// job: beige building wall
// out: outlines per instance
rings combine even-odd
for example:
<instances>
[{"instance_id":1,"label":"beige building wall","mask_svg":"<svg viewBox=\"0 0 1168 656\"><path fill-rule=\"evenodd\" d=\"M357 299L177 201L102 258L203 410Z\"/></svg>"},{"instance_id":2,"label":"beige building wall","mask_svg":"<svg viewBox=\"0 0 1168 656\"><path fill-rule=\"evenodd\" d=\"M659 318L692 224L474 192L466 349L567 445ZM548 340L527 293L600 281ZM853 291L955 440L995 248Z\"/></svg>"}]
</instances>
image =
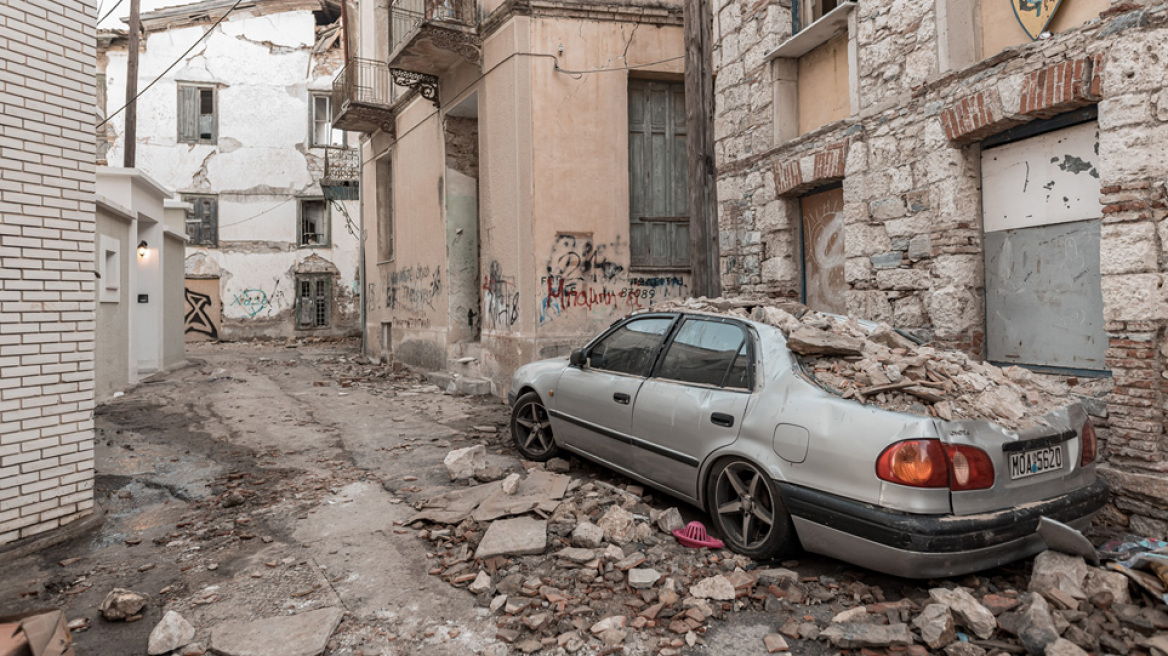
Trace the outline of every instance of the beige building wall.
<instances>
[{"instance_id":1,"label":"beige building wall","mask_svg":"<svg viewBox=\"0 0 1168 656\"><path fill-rule=\"evenodd\" d=\"M981 53L983 57L988 57L1010 47L1026 44L1033 41L1018 22L1011 4L1007 2L995 2L987 0L978 3L978 12L980 23L981 45ZM1063 33L1094 19L1098 19L1101 12L1106 11L1112 4L1107 0L1062 0L1046 29L1053 34Z\"/></svg>"},{"instance_id":2,"label":"beige building wall","mask_svg":"<svg viewBox=\"0 0 1168 656\"><path fill-rule=\"evenodd\" d=\"M130 354L131 322L130 318L131 278L136 246L133 214L131 210L99 197L96 215L95 271L101 276L96 280L97 294L95 333L95 395L97 399L106 399L115 392L126 388L132 381Z\"/></svg>"},{"instance_id":3,"label":"beige building wall","mask_svg":"<svg viewBox=\"0 0 1168 656\"><path fill-rule=\"evenodd\" d=\"M481 374L493 380L496 393L503 393L515 368L531 360L566 353L623 314L689 292L686 273L631 269L629 258L628 88L630 76L682 80L682 35L680 24L652 28L634 23L557 17L513 16L484 40L481 74L468 64L442 74L442 111L418 97L396 116L396 142L378 133L365 145L365 162L390 154L393 164L395 251L393 263L377 262L376 194L365 192L366 254L370 267L368 342L372 355L380 355L384 325L389 322L393 356L430 369L445 369L460 354L476 356ZM451 236L467 207L454 201L465 198L474 181L447 166L448 111L458 120L477 119L478 295L478 342L469 339L466 313L450 301L462 296L449 286L466 284L452 275L451 258L463 258ZM377 184L374 166L364 167L365 190Z\"/></svg>"}]
</instances>

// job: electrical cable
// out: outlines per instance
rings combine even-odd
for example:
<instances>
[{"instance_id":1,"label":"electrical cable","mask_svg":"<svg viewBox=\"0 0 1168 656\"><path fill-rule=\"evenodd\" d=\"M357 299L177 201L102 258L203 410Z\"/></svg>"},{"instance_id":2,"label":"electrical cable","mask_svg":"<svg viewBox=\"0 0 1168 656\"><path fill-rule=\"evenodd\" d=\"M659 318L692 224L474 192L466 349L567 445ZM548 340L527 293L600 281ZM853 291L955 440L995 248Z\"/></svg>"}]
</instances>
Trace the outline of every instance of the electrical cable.
<instances>
[{"instance_id":1,"label":"electrical cable","mask_svg":"<svg viewBox=\"0 0 1168 656\"><path fill-rule=\"evenodd\" d=\"M109 10L106 14L105 14L97 21L97 25L99 25L112 15L113 12L121 5L124 0L118 0ZM100 6L99 8L97 13L100 13Z\"/></svg>"},{"instance_id":2,"label":"electrical cable","mask_svg":"<svg viewBox=\"0 0 1168 656\"><path fill-rule=\"evenodd\" d=\"M132 99L117 110L112 113L95 126L99 129L134 102L140 97L188 55L193 49L213 32L215 28L227 18L244 0L236 0L236 2L206 31L181 55L141 90Z\"/></svg>"},{"instance_id":3,"label":"electrical cable","mask_svg":"<svg viewBox=\"0 0 1168 656\"><path fill-rule=\"evenodd\" d=\"M286 198L286 199L267 209L247 218L224 224L219 224L219 228L234 226L253 220L269 213L279 208L295 199L296 198Z\"/></svg>"}]
</instances>

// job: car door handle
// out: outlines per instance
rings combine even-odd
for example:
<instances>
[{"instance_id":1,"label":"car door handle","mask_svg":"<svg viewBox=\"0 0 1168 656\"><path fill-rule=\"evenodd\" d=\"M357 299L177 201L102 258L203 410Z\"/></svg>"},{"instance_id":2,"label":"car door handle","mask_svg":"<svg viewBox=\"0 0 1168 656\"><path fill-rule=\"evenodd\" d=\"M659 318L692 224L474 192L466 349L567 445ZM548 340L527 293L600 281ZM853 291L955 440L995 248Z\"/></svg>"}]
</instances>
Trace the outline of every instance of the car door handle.
<instances>
[{"instance_id":1,"label":"car door handle","mask_svg":"<svg viewBox=\"0 0 1168 656\"><path fill-rule=\"evenodd\" d=\"M716 425L726 427L732 427L734 424L735 418L731 415L719 412L711 413L711 422Z\"/></svg>"},{"instance_id":2,"label":"car door handle","mask_svg":"<svg viewBox=\"0 0 1168 656\"><path fill-rule=\"evenodd\" d=\"M631 402L631 397L629 394L617 392L613 394L613 400L618 403L623 405L627 405Z\"/></svg>"}]
</instances>

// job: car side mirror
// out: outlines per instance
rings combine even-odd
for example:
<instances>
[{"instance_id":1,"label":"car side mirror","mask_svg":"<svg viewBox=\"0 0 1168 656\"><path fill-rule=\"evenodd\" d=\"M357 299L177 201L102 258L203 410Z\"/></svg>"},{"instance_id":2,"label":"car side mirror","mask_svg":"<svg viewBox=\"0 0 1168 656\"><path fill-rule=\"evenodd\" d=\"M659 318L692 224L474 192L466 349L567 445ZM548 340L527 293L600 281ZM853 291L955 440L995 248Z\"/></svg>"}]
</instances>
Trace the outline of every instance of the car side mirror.
<instances>
[{"instance_id":1,"label":"car side mirror","mask_svg":"<svg viewBox=\"0 0 1168 656\"><path fill-rule=\"evenodd\" d=\"M572 366L581 367L585 364L587 359L585 349L581 348L572 351L570 355L569 361Z\"/></svg>"}]
</instances>

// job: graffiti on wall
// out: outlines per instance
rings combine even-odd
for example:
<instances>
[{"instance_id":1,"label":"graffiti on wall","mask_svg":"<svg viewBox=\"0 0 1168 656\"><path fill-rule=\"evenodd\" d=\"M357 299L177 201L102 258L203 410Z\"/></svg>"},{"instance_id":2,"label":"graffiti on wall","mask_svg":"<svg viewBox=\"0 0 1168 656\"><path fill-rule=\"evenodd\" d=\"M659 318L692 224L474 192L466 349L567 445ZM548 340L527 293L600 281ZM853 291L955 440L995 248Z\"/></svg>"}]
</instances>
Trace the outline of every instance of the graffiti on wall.
<instances>
[{"instance_id":1,"label":"graffiti on wall","mask_svg":"<svg viewBox=\"0 0 1168 656\"><path fill-rule=\"evenodd\" d=\"M625 311L648 307L654 303L669 298L685 297L689 290L684 278L679 275L644 277L626 275L625 267L617 262L626 246L619 240L605 245L596 246L591 237L561 234L557 237L545 275L541 279L538 307L540 324L549 323L564 315L575 312L588 313L598 308Z\"/></svg>"},{"instance_id":2,"label":"graffiti on wall","mask_svg":"<svg viewBox=\"0 0 1168 656\"><path fill-rule=\"evenodd\" d=\"M218 332L210 311L214 300L210 295L193 291L188 288L185 292L186 311L184 317L184 332L204 336L210 339L218 339Z\"/></svg>"},{"instance_id":3,"label":"graffiti on wall","mask_svg":"<svg viewBox=\"0 0 1168 656\"><path fill-rule=\"evenodd\" d=\"M496 329L509 330L518 320L520 295L513 280L503 276L501 265L496 261L492 261L489 266L488 273L484 278L483 288L484 316L488 329Z\"/></svg>"},{"instance_id":4,"label":"graffiti on wall","mask_svg":"<svg viewBox=\"0 0 1168 656\"><path fill-rule=\"evenodd\" d=\"M420 314L427 308L434 309L434 301L442 290L441 269L437 267L414 265L390 273L385 283L386 290L385 307L392 310L403 310Z\"/></svg>"},{"instance_id":5,"label":"graffiti on wall","mask_svg":"<svg viewBox=\"0 0 1168 656\"><path fill-rule=\"evenodd\" d=\"M270 313L271 309L283 298L284 293L279 288L280 279L276 279L271 294L262 289L246 289L235 295L233 305L240 307L251 319L264 312Z\"/></svg>"}]
</instances>

